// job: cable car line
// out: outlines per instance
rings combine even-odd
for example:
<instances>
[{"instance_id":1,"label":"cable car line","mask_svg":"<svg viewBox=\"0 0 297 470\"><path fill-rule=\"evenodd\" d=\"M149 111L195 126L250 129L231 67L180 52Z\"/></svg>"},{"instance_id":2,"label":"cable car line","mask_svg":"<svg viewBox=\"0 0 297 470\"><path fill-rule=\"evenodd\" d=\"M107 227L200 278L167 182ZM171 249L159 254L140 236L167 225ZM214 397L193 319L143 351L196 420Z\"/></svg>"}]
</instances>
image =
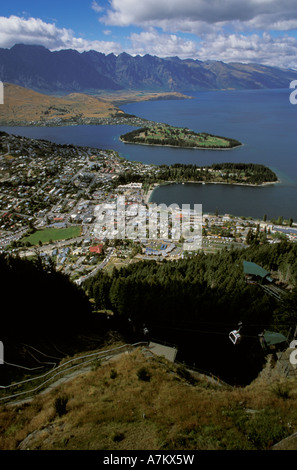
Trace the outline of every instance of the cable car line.
<instances>
[{"instance_id":1,"label":"cable car line","mask_svg":"<svg viewBox=\"0 0 297 470\"><path fill-rule=\"evenodd\" d=\"M199 330L194 329L181 328L166 326L157 326L157 328L168 329L172 330L188 332L195 333L214 334L218 335L227 336L228 336L228 333L224 332L213 331ZM241 336L243 337L250 338L259 339L259 336L242 334Z\"/></svg>"}]
</instances>

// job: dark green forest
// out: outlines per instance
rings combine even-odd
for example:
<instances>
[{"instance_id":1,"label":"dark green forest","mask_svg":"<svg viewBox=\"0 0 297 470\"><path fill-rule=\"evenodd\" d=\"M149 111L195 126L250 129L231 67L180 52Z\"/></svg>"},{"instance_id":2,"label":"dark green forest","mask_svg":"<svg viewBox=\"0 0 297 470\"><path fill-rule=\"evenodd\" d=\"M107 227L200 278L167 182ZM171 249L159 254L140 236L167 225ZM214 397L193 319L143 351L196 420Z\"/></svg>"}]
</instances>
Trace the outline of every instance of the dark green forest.
<instances>
[{"instance_id":1,"label":"dark green forest","mask_svg":"<svg viewBox=\"0 0 297 470\"><path fill-rule=\"evenodd\" d=\"M1 319L0 334L0 339L4 345L4 356L5 362L32 368L40 365L35 358L36 353L29 348L34 347L53 358L61 358L78 352L96 348L103 341L106 330L104 323L92 315L92 307L88 298L83 290L69 280L67 276L56 270L55 266L50 260L46 262L38 256L31 260L27 260L1 253L0 258L1 292L2 296L0 319ZM1 384L10 382L22 377L26 370L21 368L7 365L2 365L0 369ZM44 361L54 360L37 354L37 359Z\"/></svg>"},{"instance_id":2,"label":"dark green forest","mask_svg":"<svg viewBox=\"0 0 297 470\"><path fill-rule=\"evenodd\" d=\"M223 139L227 145L221 145L212 143L212 148L233 148L241 145L241 143L235 139L218 136L203 132L197 133L188 129L169 126L157 126L156 133L160 132L160 138L157 138L156 135L151 136L152 128L150 127L145 127L131 131L125 134L120 136L121 140L128 143L146 143L152 145L166 145L185 148L187 147L191 148L194 146L199 146L203 147L203 142L208 138ZM144 137L140 136L145 133ZM190 140L186 139L190 136Z\"/></svg>"},{"instance_id":3,"label":"dark green forest","mask_svg":"<svg viewBox=\"0 0 297 470\"><path fill-rule=\"evenodd\" d=\"M297 249L294 244L283 242L272 246L268 245L253 246L245 249L223 250L215 254L206 255L201 252L192 258L178 261L164 261L160 263L152 261L140 262L118 270L114 269L112 276L100 271L96 277L87 280L84 286L89 297L94 299L96 307L110 309L136 331L141 332L143 325L147 326L151 337L178 345L181 358L197 365L229 380L244 380L255 372L252 368L262 365L263 355L259 345L258 335L265 329L272 329L288 335L297 321L296 307L297 291L297 263L296 259ZM260 286L246 284L243 272L243 260L253 261L273 273L276 278L285 278L293 287L292 292L284 295L284 300L280 302L265 293ZM239 321L243 322L245 339L236 352L228 337L228 333L237 327ZM237 370L230 371L228 365L235 361ZM238 361L246 365L239 368Z\"/></svg>"},{"instance_id":4,"label":"dark green forest","mask_svg":"<svg viewBox=\"0 0 297 470\"><path fill-rule=\"evenodd\" d=\"M54 264L50 262L45 263L41 258L37 257L31 261L3 254L0 257L0 266L2 301L1 318L1 340L25 340L29 341L38 337L43 338L66 337L77 331L91 319L91 310L89 301L85 293L69 280L68 277L56 271Z\"/></svg>"},{"instance_id":5,"label":"dark green forest","mask_svg":"<svg viewBox=\"0 0 297 470\"><path fill-rule=\"evenodd\" d=\"M268 182L277 182L277 175L269 168L261 164L247 163L229 163L218 163L202 167L191 164L183 164L177 163L169 166L164 164L160 165L155 173L150 176L146 175L138 174L134 172L127 172L120 174L117 180L117 184L127 184L131 182L141 182L151 184L171 181L180 182L196 182L194 181L240 183L251 184L262 184Z\"/></svg>"},{"instance_id":6,"label":"dark green forest","mask_svg":"<svg viewBox=\"0 0 297 470\"><path fill-rule=\"evenodd\" d=\"M154 339L178 346L178 360L203 371L211 372L228 382L237 384L248 383L262 367L265 356L260 344L258 335L265 329L281 332L288 337L295 329L297 322L297 245L286 241L275 244L254 245L241 249L224 249L214 254L198 253L189 258L176 261L147 261L135 263L120 269L115 268L111 274L101 271L95 276L86 280L82 289L72 283L68 277L56 271L55 266L50 262L46 263L38 257L31 261L2 254L0 258L0 270L2 283L1 340L6 345L11 346L12 354L19 354L23 344L39 345L52 344L64 345L64 351L69 351L69 345L74 342L78 350L80 346L77 338L90 332L103 338L108 331L117 331L128 342ZM261 286L246 284L243 271L243 260L252 261L269 271L276 281L281 281L284 293L281 302L265 293ZM243 323L243 340L238 346L234 346L228 338L229 332L237 327L239 320ZM109 318L98 312L107 309L114 313ZM144 335L144 325L149 331L149 337Z\"/></svg>"}]
</instances>

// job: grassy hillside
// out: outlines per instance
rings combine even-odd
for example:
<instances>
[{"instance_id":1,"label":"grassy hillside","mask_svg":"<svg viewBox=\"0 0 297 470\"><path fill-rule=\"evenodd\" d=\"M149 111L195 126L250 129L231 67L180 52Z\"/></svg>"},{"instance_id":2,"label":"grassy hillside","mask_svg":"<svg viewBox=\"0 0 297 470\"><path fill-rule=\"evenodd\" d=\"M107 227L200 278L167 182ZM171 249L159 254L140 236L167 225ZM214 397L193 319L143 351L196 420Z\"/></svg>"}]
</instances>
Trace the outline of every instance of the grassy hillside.
<instances>
[{"instance_id":1,"label":"grassy hillside","mask_svg":"<svg viewBox=\"0 0 297 470\"><path fill-rule=\"evenodd\" d=\"M233 386L210 380L204 375L189 372L184 367L153 355L148 349L138 349L110 360L91 361L88 365L91 369L66 381L68 374L80 370L63 371L67 375L55 387L28 403L10 404L0 401L0 449L81 450L93 449L118 450L267 450L297 431L297 379L285 379L278 375L272 356L263 370L264 354L258 340L258 334L266 324L277 331L296 325L296 244L282 243L275 246L255 245L240 251L223 251L213 256L204 255L174 263L140 263L108 275L102 274L86 284L86 292L76 287L50 263L44 265L39 258L31 261L0 255L0 270L4 295L3 304L12 306L11 310L3 309L1 320L1 339L5 346L5 361L31 368L42 365L44 371L65 363L75 354L80 357L87 351L106 348L105 340L112 331L122 335L120 341L115 335L108 346L112 348L115 341L135 342L126 339L136 335L128 331L127 319L132 319L132 327L147 325L152 336L178 345L180 355L176 358L218 375ZM259 287L246 285L242 275L242 257L259 263L279 278L290 268L290 277L286 279L295 288L279 303L264 295ZM9 385L41 373L5 364L0 367L0 386ZM229 326L242 318L247 328L243 342L235 348L228 339ZM111 317L103 315L103 310L113 310ZM32 346L49 356L38 355ZM3 389L0 398L8 393ZM206 332L211 332L211 342ZM54 380L62 378L56 374Z\"/></svg>"},{"instance_id":2,"label":"grassy hillside","mask_svg":"<svg viewBox=\"0 0 297 470\"><path fill-rule=\"evenodd\" d=\"M139 348L128 354L124 354L116 360L93 366L93 370L61 385L50 392L35 398L31 403L0 407L0 449L17 450L173 450L269 450L278 442L297 431L296 381L283 381L273 373L273 368L267 368L259 378L247 387L239 388L212 383L204 375L193 376L181 366L167 362L164 358L154 356L146 350Z\"/></svg>"},{"instance_id":3,"label":"grassy hillside","mask_svg":"<svg viewBox=\"0 0 297 470\"><path fill-rule=\"evenodd\" d=\"M99 123L103 119L115 116L120 117L126 114L118 108L118 104L123 104L127 102L161 99L182 99L190 97L177 93L128 92L101 94L96 96L80 93L72 93L62 97L43 94L14 84L4 83L4 104L0 108L0 121L2 125L26 125L36 122L46 125L64 123L81 123L98 120Z\"/></svg>"},{"instance_id":4,"label":"grassy hillside","mask_svg":"<svg viewBox=\"0 0 297 470\"><path fill-rule=\"evenodd\" d=\"M82 118L104 118L116 113L120 110L112 104L84 94L77 93L73 93L63 97L50 96L36 92L26 88L11 84L5 84L4 89L4 104L0 110L0 120L3 125L12 123L38 121L53 121L56 119L70 120L78 116Z\"/></svg>"}]
</instances>

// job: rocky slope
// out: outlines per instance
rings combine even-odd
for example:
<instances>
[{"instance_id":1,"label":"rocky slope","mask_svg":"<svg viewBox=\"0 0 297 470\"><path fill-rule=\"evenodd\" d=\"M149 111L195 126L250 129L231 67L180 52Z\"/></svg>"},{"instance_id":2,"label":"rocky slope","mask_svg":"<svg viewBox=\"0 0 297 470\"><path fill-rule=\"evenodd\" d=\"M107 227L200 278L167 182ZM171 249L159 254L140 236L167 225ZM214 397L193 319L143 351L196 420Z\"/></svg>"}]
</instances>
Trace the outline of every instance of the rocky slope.
<instances>
[{"instance_id":1,"label":"rocky slope","mask_svg":"<svg viewBox=\"0 0 297 470\"><path fill-rule=\"evenodd\" d=\"M143 56L134 56L124 53L117 56L113 54L106 55L95 51L80 53L74 50L66 50L51 52L43 46L18 44L9 49L0 49L0 81L12 83L46 93L58 93L83 92L103 90L114 90L129 89L163 91L182 91L236 89L280 88L288 88L290 81L297 78L297 71L285 70L254 64L231 63L227 64L219 61L208 61L204 62L192 59L182 60L177 57L161 58L147 54Z\"/></svg>"}]
</instances>

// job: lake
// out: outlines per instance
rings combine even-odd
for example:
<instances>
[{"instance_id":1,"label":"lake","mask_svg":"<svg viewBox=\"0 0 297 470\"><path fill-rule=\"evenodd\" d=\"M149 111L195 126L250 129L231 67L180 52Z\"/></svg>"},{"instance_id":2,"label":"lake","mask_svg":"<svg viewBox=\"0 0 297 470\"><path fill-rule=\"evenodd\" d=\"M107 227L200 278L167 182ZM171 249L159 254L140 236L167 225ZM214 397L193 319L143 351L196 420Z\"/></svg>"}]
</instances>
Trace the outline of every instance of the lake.
<instances>
[{"instance_id":1,"label":"lake","mask_svg":"<svg viewBox=\"0 0 297 470\"><path fill-rule=\"evenodd\" d=\"M105 149L111 148L127 159L147 163L159 164L188 163L200 165L209 165L216 162L235 162L260 163L270 167L280 179L280 184L263 187L249 187L207 184L168 185L157 188L152 194L151 201L157 203L202 204L204 213L217 211L241 216L261 217L265 214L270 218L280 217L297 219L297 106L292 105L289 100L290 91L288 82L288 89L274 90L253 90L186 93L194 98L190 100L173 100L132 103L121 107L125 112L148 119L181 127L187 127L197 132L202 132L234 138L242 142L242 147L226 151L215 150L181 149L143 146L121 143L118 136L131 130L131 126L79 126L39 128L35 127L0 127L7 132L32 138L42 138L61 144L68 143Z\"/></svg>"}]
</instances>

